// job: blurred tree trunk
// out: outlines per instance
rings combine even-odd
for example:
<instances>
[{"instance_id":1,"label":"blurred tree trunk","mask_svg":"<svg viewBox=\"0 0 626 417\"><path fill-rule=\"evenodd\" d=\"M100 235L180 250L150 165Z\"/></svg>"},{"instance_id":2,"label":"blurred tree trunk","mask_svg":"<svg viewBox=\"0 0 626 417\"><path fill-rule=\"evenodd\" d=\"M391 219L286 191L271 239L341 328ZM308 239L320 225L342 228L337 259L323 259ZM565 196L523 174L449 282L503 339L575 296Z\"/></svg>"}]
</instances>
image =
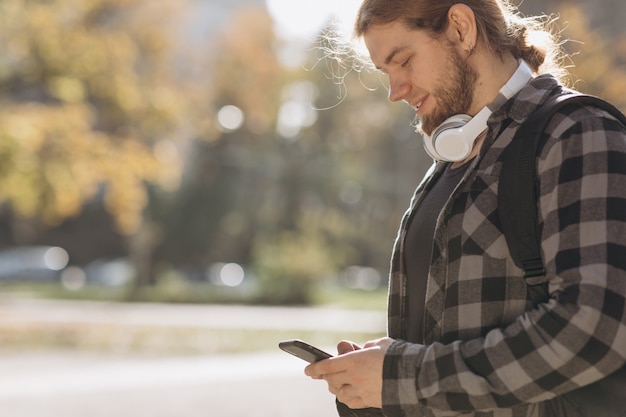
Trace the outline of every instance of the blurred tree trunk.
<instances>
[{"instance_id":1,"label":"blurred tree trunk","mask_svg":"<svg viewBox=\"0 0 626 417\"><path fill-rule=\"evenodd\" d=\"M136 300L141 299L142 288L154 286L157 282L155 267L156 263L154 257L155 251L160 239L159 227L149 219L144 217L139 229L127 239L129 257L135 270L133 285L130 289L129 296L130 300Z\"/></svg>"}]
</instances>

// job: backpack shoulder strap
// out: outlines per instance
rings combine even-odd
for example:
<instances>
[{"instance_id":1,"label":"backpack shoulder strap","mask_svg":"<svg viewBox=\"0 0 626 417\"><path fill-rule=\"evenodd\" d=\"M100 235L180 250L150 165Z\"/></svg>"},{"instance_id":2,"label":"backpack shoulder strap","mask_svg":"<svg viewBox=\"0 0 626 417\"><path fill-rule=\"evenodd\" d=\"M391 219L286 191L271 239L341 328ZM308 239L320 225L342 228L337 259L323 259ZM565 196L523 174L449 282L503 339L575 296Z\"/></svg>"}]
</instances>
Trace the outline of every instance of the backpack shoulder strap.
<instances>
[{"instance_id":1,"label":"backpack shoulder strap","mask_svg":"<svg viewBox=\"0 0 626 417\"><path fill-rule=\"evenodd\" d=\"M545 128L553 115L567 106L576 105L590 105L607 111L626 125L626 117L611 104L597 97L575 93L570 93L550 99L531 114L521 126L510 144L503 153L502 166L498 192L498 211L501 224L510 253L516 265L523 269L526 282L529 287L542 286L545 269L541 252L541 232L539 227L537 210L536 159L539 150L548 136L545 132ZM544 301L547 296L546 290L541 288L528 288L533 292L537 292L535 303L541 297Z\"/></svg>"}]
</instances>

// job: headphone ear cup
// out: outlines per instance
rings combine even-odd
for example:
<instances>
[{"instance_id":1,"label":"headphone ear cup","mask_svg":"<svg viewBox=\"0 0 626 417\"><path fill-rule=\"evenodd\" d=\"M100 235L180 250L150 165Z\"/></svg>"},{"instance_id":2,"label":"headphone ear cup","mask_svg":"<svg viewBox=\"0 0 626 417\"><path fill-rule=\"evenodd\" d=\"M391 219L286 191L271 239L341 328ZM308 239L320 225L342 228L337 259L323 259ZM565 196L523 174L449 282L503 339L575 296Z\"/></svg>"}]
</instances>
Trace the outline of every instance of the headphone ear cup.
<instances>
[{"instance_id":1,"label":"headphone ear cup","mask_svg":"<svg viewBox=\"0 0 626 417\"><path fill-rule=\"evenodd\" d=\"M488 107L484 107L476 116L472 117L465 114L454 115L445 120L440 126L435 129L431 138L426 137L426 147L430 146L432 148L428 152L434 158L443 161L453 162L462 161L470 155L475 141L487 128L487 121L492 112Z\"/></svg>"},{"instance_id":2,"label":"headphone ear cup","mask_svg":"<svg viewBox=\"0 0 626 417\"><path fill-rule=\"evenodd\" d=\"M432 136L424 136L425 147L430 156L437 160L448 161L456 161L461 160L467 156L471 152L471 148L465 139L463 139L463 127L471 120L471 116L463 114L452 115L433 131Z\"/></svg>"}]
</instances>

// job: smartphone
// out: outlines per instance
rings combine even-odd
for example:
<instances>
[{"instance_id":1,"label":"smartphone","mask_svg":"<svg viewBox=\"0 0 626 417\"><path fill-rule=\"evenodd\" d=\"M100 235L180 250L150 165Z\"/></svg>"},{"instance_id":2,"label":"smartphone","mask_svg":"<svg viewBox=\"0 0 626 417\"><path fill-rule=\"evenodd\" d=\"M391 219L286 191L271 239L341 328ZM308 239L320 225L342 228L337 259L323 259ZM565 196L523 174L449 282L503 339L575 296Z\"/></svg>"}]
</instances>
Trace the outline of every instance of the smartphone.
<instances>
[{"instance_id":1,"label":"smartphone","mask_svg":"<svg viewBox=\"0 0 626 417\"><path fill-rule=\"evenodd\" d=\"M292 339L279 342L279 348L293 355L310 363L312 363L332 357L332 355L301 340L297 339Z\"/></svg>"}]
</instances>

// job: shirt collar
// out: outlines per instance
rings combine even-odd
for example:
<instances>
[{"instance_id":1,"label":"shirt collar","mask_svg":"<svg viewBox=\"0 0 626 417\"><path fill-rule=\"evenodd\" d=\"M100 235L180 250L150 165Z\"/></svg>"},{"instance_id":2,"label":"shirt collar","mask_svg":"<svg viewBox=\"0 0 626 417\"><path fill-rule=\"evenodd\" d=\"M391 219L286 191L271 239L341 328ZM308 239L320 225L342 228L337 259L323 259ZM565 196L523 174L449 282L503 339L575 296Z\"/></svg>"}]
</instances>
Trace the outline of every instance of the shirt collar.
<instances>
[{"instance_id":1,"label":"shirt collar","mask_svg":"<svg viewBox=\"0 0 626 417\"><path fill-rule=\"evenodd\" d=\"M562 87L559 83L556 78L549 74L544 74L533 79L525 86L521 89L519 93L502 105L499 109L495 110L491 118L492 122L499 122L508 117L518 123L524 122L533 111L545 102L552 95L561 91Z\"/></svg>"}]
</instances>

